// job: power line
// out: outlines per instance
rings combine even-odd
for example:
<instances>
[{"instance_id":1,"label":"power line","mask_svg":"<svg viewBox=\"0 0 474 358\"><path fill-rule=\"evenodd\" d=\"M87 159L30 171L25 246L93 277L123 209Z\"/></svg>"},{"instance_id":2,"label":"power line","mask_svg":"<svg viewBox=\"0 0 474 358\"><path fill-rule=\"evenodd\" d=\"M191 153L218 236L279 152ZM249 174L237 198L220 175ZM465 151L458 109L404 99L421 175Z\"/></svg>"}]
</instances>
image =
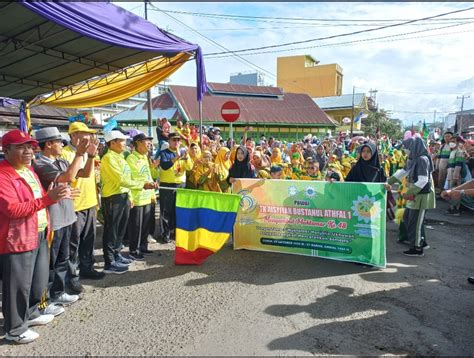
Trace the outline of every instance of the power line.
<instances>
[{"instance_id":1,"label":"power line","mask_svg":"<svg viewBox=\"0 0 474 358\"><path fill-rule=\"evenodd\" d=\"M198 31L167 13L158 8L153 4L151 4L156 10L160 11L172 19L193 32L197 34L203 38L207 41L218 47L226 50L227 52L226 53L232 52L231 50L204 35L203 35ZM257 68L267 73L271 76L275 78L277 77L272 73L261 67L245 59L238 55L235 55L240 62L244 62L254 68Z\"/></svg>"},{"instance_id":2,"label":"power line","mask_svg":"<svg viewBox=\"0 0 474 358\"><path fill-rule=\"evenodd\" d=\"M422 95L451 95L453 96L458 94L456 93L438 93L418 92L403 91L389 90L385 90L377 88L377 89L379 92L390 93L409 94ZM355 86L357 87L356 88L367 91L369 91L369 89Z\"/></svg>"},{"instance_id":3,"label":"power line","mask_svg":"<svg viewBox=\"0 0 474 358\"><path fill-rule=\"evenodd\" d=\"M208 28L200 29L201 32L212 31L245 31L268 30L294 29L302 29L326 27L367 27L371 26L373 27L378 26L382 26L382 24L305 24L307 25L285 26L261 27L254 27L220 28ZM418 26L437 25L446 24L449 22L429 22L429 24L422 24L418 23L408 24L409 25ZM463 24L472 23L472 21L465 21L461 22L456 22L453 24Z\"/></svg>"},{"instance_id":4,"label":"power line","mask_svg":"<svg viewBox=\"0 0 474 358\"><path fill-rule=\"evenodd\" d=\"M433 37L445 35L456 34L470 32L474 31L474 30L467 30L461 31L427 35L396 39L385 41L379 41L377 40L392 38L401 36L405 36L411 34L438 30L462 25L450 25L443 27L421 30L412 32L397 34L378 37L365 39L347 41L343 42L334 43L318 45L285 49L245 53L241 54L241 56L249 56L254 55L285 52L297 50L310 49L324 47L334 47L360 43L363 42L390 42L413 39L417 39L429 37ZM212 56L209 54L204 55L208 58L223 58L231 56L231 55L224 53L221 55L216 55Z\"/></svg>"},{"instance_id":5,"label":"power line","mask_svg":"<svg viewBox=\"0 0 474 358\"><path fill-rule=\"evenodd\" d=\"M428 20L444 16L451 14L456 13L467 11L474 9L474 7L470 7L465 9L457 10L432 16L408 21L374 28L361 30L348 33L346 33L311 39L304 40L285 43L277 45L271 45L251 48L236 50L228 51L234 53L236 53L268 49L293 45L324 40L355 35L363 33L371 32L380 30L390 28L406 25L410 23ZM215 53L208 54L209 56L212 55L224 54L225 52ZM157 8L159 11L162 11ZM168 16L172 15L167 14Z\"/></svg>"},{"instance_id":6,"label":"power line","mask_svg":"<svg viewBox=\"0 0 474 358\"><path fill-rule=\"evenodd\" d=\"M256 16L244 15L221 14L211 13L192 12L171 10L160 10L166 13L171 13L196 16L207 17L227 18L247 20L266 20L301 21L310 21L333 22L383 22L414 21L414 19L338 19L316 18L303 18L281 17ZM456 21L473 20L474 18L446 18L440 20L449 21Z\"/></svg>"}]
</instances>

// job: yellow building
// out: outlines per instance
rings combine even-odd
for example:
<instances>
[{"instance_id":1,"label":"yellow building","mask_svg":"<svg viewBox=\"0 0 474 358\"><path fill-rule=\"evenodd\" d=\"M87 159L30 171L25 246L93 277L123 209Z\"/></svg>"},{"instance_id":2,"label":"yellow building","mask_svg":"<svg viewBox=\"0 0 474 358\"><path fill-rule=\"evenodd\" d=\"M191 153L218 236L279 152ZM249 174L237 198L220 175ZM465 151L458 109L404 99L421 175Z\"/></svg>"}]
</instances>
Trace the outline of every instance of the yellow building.
<instances>
[{"instance_id":1,"label":"yellow building","mask_svg":"<svg viewBox=\"0 0 474 358\"><path fill-rule=\"evenodd\" d=\"M313 100L329 117L339 124L338 131L343 131L350 130L350 121L352 118L352 105L353 97L352 93L347 95L313 98ZM362 112L367 116L370 112L368 104L368 99L364 93L354 93L354 118L355 118ZM353 129L357 131L361 129L361 125L362 119L358 119L354 124Z\"/></svg>"},{"instance_id":2,"label":"yellow building","mask_svg":"<svg viewBox=\"0 0 474 358\"><path fill-rule=\"evenodd\" d=\"M277 87L283 88L286 93L305 93L312 97L340 96L342 93L343 69L337 64L319 65L319 62L310 55L301 55L297 56L277 57Z\"/></svg>"}]
</instances>

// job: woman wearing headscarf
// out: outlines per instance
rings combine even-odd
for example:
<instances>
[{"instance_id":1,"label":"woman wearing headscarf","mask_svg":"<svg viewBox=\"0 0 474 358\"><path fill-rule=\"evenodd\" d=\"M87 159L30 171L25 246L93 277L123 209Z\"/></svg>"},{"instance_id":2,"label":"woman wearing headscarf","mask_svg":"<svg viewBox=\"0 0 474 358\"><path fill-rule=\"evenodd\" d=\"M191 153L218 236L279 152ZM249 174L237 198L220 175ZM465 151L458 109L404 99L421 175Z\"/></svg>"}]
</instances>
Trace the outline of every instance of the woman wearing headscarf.
<instances>
[{"instance_id":1,"label":"woman wearing headscarf","mask_svg":"<svg viewBox=\"0 0 474 358\"><path fill-rule=\"evenodd\" d=\"M251 163L254 167L256 171L257 175L258 178L267 179L271 178L270 177L270 172L271 162L269 158L260 150L255 150L253 154L253 157Z\"/></svg>"},{"instance_id":2,"label":"woman wearing headscarf","mask_svg":"<svg viewBox=\"0 0 474 358\"><path fill-rule=\"evenodd\" d=\"M194 172L195 165L196 167L201 159L201 151L200 147L196 143L192 143L190 147L189 154L190 157L193 163L193 169L190 169L192 170L186 172L186 188L192 189L196 189L197 188L197 184L195 180Z\"/></svg>"},{"instance_id":3,"label":"woman wearing headscarf","mask_svg":"<svg viewBox=\"0 0 474 358\"><path fill-rule=\"evenodd\" d=\"M250 160L249 152L247 150L244 146L239 146L236 151L235 161L229 170L229 176L227 180L228 183L231 184L237 179L246 178L256 178L255 168L251 165Z\"/></svg>"},{"instance_id":4,"label":"woman wearing headscarf","mask_svg":"<svg viewBox=\"0 0 474 358\"><path fill-rule=\"evenodd\" d=\"M403 253L408 256L424 256L423 247L427 245L422 235L424 228L424 221L426 210L435 209L435 195L432 174L434 170L434 165L423 140L419 137L413 137L403 141L403 146L407 152L408 160L405 168L398 171L387 180L389 184L400 182L403 178L407 177L407 190L403 197L407 200L406 207L403 218L408 240L411 248Z\"/></svg>"},{"instance_id":5,"label":"woman wearing headscarf","mask_svg":"<svg viewBox=\"0 0 474 358\"><path fill-rule=\"evenodd\" d=\"M218 182L222 192L230 192L230 187L226 180L229 175L229 170L231 166L230 158L230 150L226 147L221 147L218 152L215 161L215 174L216 172Z\"/></svg>"},{"instance_id":6,"label":"woman wearing headscarf","mask_svg":"<svg viewBox=\"0 0 474 358\"><path fill-rule=\"evenodd\" d=\"M217 178L215 165L212 160L212 153L207 150L202 153L202 158L199 162L194 168L193 176L195 181L197 185L197 189L208 191L221 192L220 186L219 186Z\"/></svg>"},{"instance_id":7,"label":"woman wearing headscarf","mask_svg":"<svg viewBox=\"0 0 474 358\"><path fill-rule=\"evenodd\" d=\"M272 150L271 161L272 166L281 165L282 163L282 156L280 148L275 146Z\"/></svg>"},{"instance_id":8,"label":"woman wearing headscarf","mask_svg":"<svg viewBox=\"0 0 474 358\"><path fill-rule=\"evenodd\" d=\"M345 179L346 182L363 182L386 183L386 177L380 165L378 153L377 148L374 143L365 143L360 148L360 156L358 161L352 168L347 175Z\"/></svg>"}]
</instances>

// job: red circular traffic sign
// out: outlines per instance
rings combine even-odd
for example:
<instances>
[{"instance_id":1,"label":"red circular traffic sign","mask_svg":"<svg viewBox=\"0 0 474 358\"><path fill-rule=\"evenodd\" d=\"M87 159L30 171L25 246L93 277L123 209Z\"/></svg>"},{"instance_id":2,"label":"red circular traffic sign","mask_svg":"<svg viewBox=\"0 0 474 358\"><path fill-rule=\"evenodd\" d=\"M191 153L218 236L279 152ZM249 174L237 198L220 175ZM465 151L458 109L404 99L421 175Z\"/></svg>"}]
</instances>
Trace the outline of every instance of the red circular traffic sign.
<instances>
[{"instance_id":1,"label":"red circular traffic sign","mask_svg":"<svg viewBox=\"0 0 474 358\"><path fill-rule=\"evenodd\" d=\"M232 101L226 101L222 106L221 111L221 115L224 121L229 122L234 122L239 118L240 114L240 108L236 102Z\"/></svg>"}]
</instances>

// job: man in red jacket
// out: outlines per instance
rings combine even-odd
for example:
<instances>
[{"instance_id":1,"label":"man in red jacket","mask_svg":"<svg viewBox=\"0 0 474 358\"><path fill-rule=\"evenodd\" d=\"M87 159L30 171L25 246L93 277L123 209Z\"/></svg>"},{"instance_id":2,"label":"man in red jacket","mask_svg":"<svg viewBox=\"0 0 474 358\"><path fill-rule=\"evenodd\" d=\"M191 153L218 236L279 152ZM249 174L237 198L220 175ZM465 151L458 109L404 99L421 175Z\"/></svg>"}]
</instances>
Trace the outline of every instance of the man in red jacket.
<instances>
[{"instance_id":1,"label":"man in red jacket","mask_svg":"<svg viewBox=\"0 0 474 358\"><path fill-rule=\"evenodd\" d=\"M46 207L70 195L70 190L65 186L59 186L45 192L37 176L30 166L34 154L33 149L38 143L27 134L18 130L11 130L2 137L2 145L5 155L5 159L0 161L0 255L2 255L3 282L2 293L2 310L4 318L5 339L19 343L30 343L40 336L28 327L47 324L55 317L51 314L41 314L38 307L48 282L48 269L44 270L44 265L49 265L47 237L48 231L48 216Z\"/></svg>"}]
</instances>

